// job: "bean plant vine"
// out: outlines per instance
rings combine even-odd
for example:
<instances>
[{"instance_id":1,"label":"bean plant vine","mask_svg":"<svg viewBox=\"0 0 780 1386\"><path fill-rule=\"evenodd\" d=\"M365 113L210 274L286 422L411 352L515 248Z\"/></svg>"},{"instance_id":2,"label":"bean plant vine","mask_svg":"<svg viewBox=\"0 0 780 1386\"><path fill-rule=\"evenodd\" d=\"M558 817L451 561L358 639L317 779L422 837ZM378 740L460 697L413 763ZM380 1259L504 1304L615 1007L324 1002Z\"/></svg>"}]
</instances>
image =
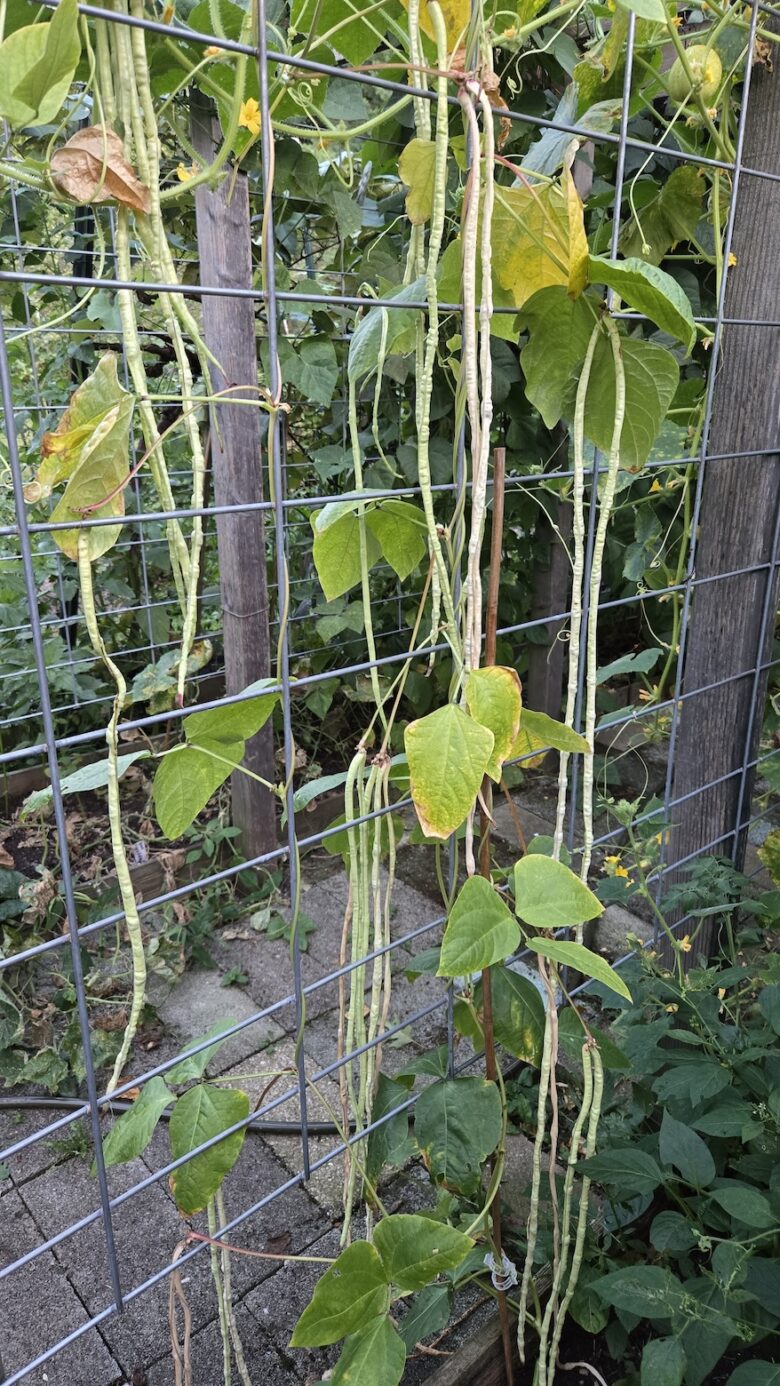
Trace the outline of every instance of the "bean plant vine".
<instances>
[{"instance_id":1,"label":"bean plant vine","mask_svg":"<svg viewBox=\"0 0 780 1386\"><path fill-rule=\"evenodd\" d=\"M341 840L348 891L342 938L338 1039L340 1110L331 1114L345 1146L342 1245L294 1330L293 1347L344 1346L332 1380L398 1386L407 1354L397 1323L408 1298L468 1261L499 1304L508 1381L513 1375L512 1315L522 1362L532 1354L535 1386L554 1386L567 1314L578 1286L590 1216L589 1179L578 1166L596 1153L605 1083L601 1047L569 989L579 975L630 998L625 982L583 938L604 907L592 888L600 647L599 615L611 534L665 427L686 450L669 531L676 531L675 587L684 573L691 525L691 455L702 432L702 349L709 345L673 253L680 244L714 267L716 293L726 272L721 243L736 125L747 21L741 5L710 6L691 37L680 32L683 13L654 0L623 0L611 11L573 0L552 7L468 6L460 0L404 0L403 6L295 3L266 26L276 51L266 112L249 46L265 18L256 7L209 0L164 33L144 28L151 13L140 0L118 0L112 20L79 14L76 0L61 0L52 13L0 36L0 110L13 133L0 174L66 211L87 204L110 235L119 283L116 294L128 388L119 384L116 354L106 353L71 397L26 491L32 506L61 493L50 511L57 546L76 565L86 634L113 687L105 764L91 783L106 786L111 846L133 970L128 1025L105 1091L122 1084L146 1000L146 950L123 828L122 775L132 760L154 761L154 809L165 837L180 839L233 771L243 773L246 743L276 714L288 675L283 644L290 617L289 573L279 572L279 648L276 672L221 708L187 709L176 744L153 743L124 757L119 733L129 691L118 653L107 646L95 583L123 529L127 486L144 469L161 511L179 619L175 703L184 710L199 613L207 490L209 407L229 397L209 385L220 363L185 287L172 232L198 188L257 174L262 120L271 121L257 275L269 303L270 209L283 195L273 139L320 159L349 203L370 142L388 137L402 246L395 281L378 283L366 256L346 357L346 481L331 503L312 512L311 556L326 604L358 592L370 683L370 711L345 765ZM454 1029L484 1060L484 1078L431 1068L434 1083L417 1094L413 1135L445 1211L434 1218L385 1212L380 1187L386 1157L376 1116L395 1122L393 1102L421 1073L386 1079L381 1054L391 1015L393 891L409 799L422 851L431 848L447 921L431 970L448 984ZM572 479L549 494L572 509L566 686L561 721L528 707L498 628L501 556L528 533L502 526L506 444L499 345L515 353L527 434L566 429ZM165 1105L175 1101L170 1134L175 1159L211 1136L224 1158L199 1155L173 1179L182 1212L207 1210L209 1251L224 1349L224 1382L252 1380L236 1327L221 1182L238 1156L250 1107L245 1094L203 1079L210 1051L151 1081L106 1137L108 1162L138 1154ZM512 765L551 751L559 756L552 841L503 868L492 853L493 797ZM509 1056L539 1072L530 1198L522 1265L510 1257L500 1217L508 1118L502 1061ZM637 168L605 213L612 131L648 109L681 153L706 155L695 174L676 163L658 188ZM250 402L269 421L266 466L273 504L277 437L306 407L295 351L284 339ZM530 70L563 39L579 46L557 118L530 137L512 110L539 81ZM324 57L323 87L343 70L398 78L405 92L375 94L359 118L342 121L295 58ZM398 673L382 677L372 595L389 569L405 594L407 629ZM569 1007L581 1029L581 1073L561 1176L558 1068L560 1014ZM222 128L211 163L198 156L187 125L187 95L196 91ZM171 1325L177 1386L187 1386L190 1349L182 1281L171 1279ZM156 397L142 334L151 316L171 343L170 387ZM395 478L401 446L415 456L408 498L378 494L366 439ZM449 401L453 485L440 496L434 479L441 391ZM410 410L388 442L382 415L400 377ZM435 709L409 718L407 688L422 666ZM537 1290L544 1203L552 1217L547 1300ZM680 616L676 593L658 698L674 670ZM510 966L520 949L537 956L536 982ZM579 862L575 871L563 840L580 813ZM188 493L184 498L170 459L185 451ZM572 794L572 757L581 757L581 803ZM25 132L46 126L48 132L28 154ZM284 805L290 785L260 781ZM354 1237L357 1197L363 1198L364 1236ZM421 570L422 590L407 600L404 585ZM600 131L611 136L606 155L587 139ZM143 457L131 468L129 443L137 437ZM290 901L294 941L300 901ZM175 416L160 426L162 399Z\"/></svg>"}]
</instances>

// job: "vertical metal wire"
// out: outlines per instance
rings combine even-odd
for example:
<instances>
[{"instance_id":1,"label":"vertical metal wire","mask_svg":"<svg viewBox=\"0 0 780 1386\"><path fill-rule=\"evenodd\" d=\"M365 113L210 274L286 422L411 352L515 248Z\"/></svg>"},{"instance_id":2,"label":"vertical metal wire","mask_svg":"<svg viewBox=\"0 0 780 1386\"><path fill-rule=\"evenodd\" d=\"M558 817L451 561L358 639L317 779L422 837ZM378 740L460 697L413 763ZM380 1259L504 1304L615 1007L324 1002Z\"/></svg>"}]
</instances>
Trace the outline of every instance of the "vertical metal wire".
<instances>
[{"instance_id":1,"label":"vertical metal wire","mask_svg":"<svg viewBox=\"0 0 780 1386\"><path fill-rule=\"evenodd\" d=\"M85 1070L85 1077L110 1279L117 1309L123 1308L121 1283L103 1154L96 1078L91 1047L89 1022L78 932L78 923L63 800L60 785L59 766L49 692L30 538L27 521L23 479L15 429L13 396L4 325L0 313L0 395L5 416L8 451L19 530L19 535L41 704L41 711L47 751L68 928L78 1016Z\"/></svg>"},{"instance_id":2,"label":"vertical metal wire","mask_svg":"<svg viewBox=\"0 0 780 1386\"><path fill-rule=\"evenodd\" d=\"M279 672L282 690L285 790L290 900L295 910L299 887L298 848L296 836L293 778L295 766L295 750L292 726L288 622L289 608L289 575L284 504L286 481L286 413L276 408L270 422L268 434L271 456L275 526L275 546L279 624ZM263 197L263 254L270 393L274 404L280 404L282 381L278 355L278 327L279 305L276 292L275 254L275 227L273 211L274 162L274 141L270 113L265 0L257 0L258 51ZM292 951L297 1041L296 1062L298 1076L303 1169L304 1177L308 1179L310 1172L307 1090L302 1035L305 1013L299 937L293 930Z\"/></svg>"},{"instance_id":3,"label":"vertical metal wire","mask_svg":"<svg viewBox=\"0 0 780 1386\"><path fill-rule=\"evenodd\" d=\"M25 323L28 334L26 343L30 364L33 390L38 411L38 427L41 427L44 407L39 374L35 340L33 334L34 320L30 305L29 286L22 282L21 289L24 306ZM72 625L65 593L63 565L61 552L57 548L55 558L63 636L66 649L71 654L74 645ZM13 186L10 197L18 264L21 271L26 270L19 214L17 189ZM69 671L73 702L78 705L80 700L75 667L71 664ZM6 140L10 138L10 128L3 122Z\"/></svg>"},{"instance_id":4,"label":"vertical metal wire","mask_svg":"<svg viewBox=\"0 0 780 1386\"><path fill-rule=\"evenodd\" d=\"M744 746L738 796L734 824L732 857L736 861L739 849L745 800L751 769L750 763L756 722L759 712L759 691L764 672L762 666L771 622L774 618L774 580L780 548L780 494L776 502L776 514L771 555L766 575L765 589L756 647L756 659Z\"/></svg>"},{"instance_id":5,"label":"vertical metal wire","mask_svg":"<svg viewBox=\"0 0 780 1386\"><path fill-rule=\"evenodd\" d=\"M685 658L693 592L699 529L712 419L717 366L723 336L729 264L743 160L744 143L760 0L752 0L751 21L746 51L742 98L738 121L731 198L724 236L723 267L718 297L705 404L705 411L696 487L690 530L689 555L684 582L684 595L680 629L667 765L663 801L665 830L661 840L656 898L660 899L668 859L669 819L672 796Z\"/></svg>"}]
</instances>

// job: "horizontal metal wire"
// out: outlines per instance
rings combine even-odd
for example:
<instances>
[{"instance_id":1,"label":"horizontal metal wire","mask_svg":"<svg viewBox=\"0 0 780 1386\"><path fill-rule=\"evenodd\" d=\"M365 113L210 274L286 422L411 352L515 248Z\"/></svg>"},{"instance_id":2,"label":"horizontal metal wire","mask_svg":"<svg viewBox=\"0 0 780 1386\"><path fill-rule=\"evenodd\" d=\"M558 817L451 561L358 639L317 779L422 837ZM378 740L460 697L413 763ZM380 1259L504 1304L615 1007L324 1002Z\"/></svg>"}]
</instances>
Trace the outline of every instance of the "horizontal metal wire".
<instances>
[{"instance_id":1,"label":"horizontal metal wire","mask_svg":"<svg viewBox=\"0 0 780 1386\"><path fill-rule=\"evenodd\" d=\"M503 106L494 108L501 118L536 129L566 133L594 143L634 149L684 162L688 165L733 171L735 164L662 144L658 145L634 137L626 133L617 134L579 124L575 125L518 111ZM180 39L207 47L218 47L225 51L259 59L259 47L182 27L120 13L99 6L79 3L80 14L159 34L170 39ZM424 87L414 87L408 84L305 57L267 49L267 60L282 66L350 82L376 89L435 102L436 92ZM741 174L780 183L780 174L743 165L739 166ZM455 108L460 107L457 97L451 96L446 99ZM41 0L50 7L55 9L57 0ZM465 73L452 74L457 81L464 81ZM276 298L284 301L285 294L277 289ZM345 143L349 138L349 130L345 128ZM306 135L306 127L302 127L301 134Z\"/></svg>"},{"instance_id":2,"label":"horizontal metal wire","mask_svg":"<svg viewBox=\"0 0 780 1386\"><path fill-rule=\"evenodd\" d=\"M302 676L295 680L296 691L336 677L345 677L419 657L433 650L439 652L446 650L447 645L443 642L433 646L427 645L381 657L374 663L367 661ZM206 711L251 699L252 693L242 693L211 700L119 722L119 735L132 730L142 730L181 719L194 711ZM559 624L571 618L569 609L499 628L498 636L505 636L552 624ZM760 564L726 573L691 579L689 583L670 587L671 592L767 570L770 564ZM599 611L645 602L666 594L667 588L657 592L650 590L599 603ZM57 749L70 749L101 740L101 732L96 730L57 738ZM44 753L46 749L44 742L28 747L14 749L0 754L0 764L10 763ZM281 692L279 684L269 684L267 692ZM752 668L735 676L741 678L756 671ZM656 705L656 710L666 704Z\"/></svg>"}]
</instances>

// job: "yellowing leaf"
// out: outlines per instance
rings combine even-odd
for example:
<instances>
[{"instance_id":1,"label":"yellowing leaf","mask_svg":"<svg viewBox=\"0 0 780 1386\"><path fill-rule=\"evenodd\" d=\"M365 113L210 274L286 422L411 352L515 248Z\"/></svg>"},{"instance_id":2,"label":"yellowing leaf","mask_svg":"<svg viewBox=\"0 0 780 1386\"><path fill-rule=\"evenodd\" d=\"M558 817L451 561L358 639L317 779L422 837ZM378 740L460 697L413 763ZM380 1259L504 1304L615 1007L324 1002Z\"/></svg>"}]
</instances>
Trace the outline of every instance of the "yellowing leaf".
<instances>
[{"instance_id":1,"label":"yellowing leaf","mask_svg":"<svg viewBox=\"0 0 780 1386\"><path fill-rule=\"evenodd\" d=\"M496 203L492 225L492 242L495 276L500 286L509 292L514 303L520 308L537 290L553 285L564 285L571 296L576 297L586 285L588 269L588 250L583 223L582 206L569 170L565 170L561 184L496 189Z\"/></svg>"},{"instance_id":2,"label":"yellowing leaf","mask_svg":"<svg viewBox=\"0 0 780 1386\"><path fill-rule=\"evenodd\" d=\"M522 704L520 680L515 670L501 666L491 666L470 672L466 684L466 704L471 715L483 726L488 728L494 734L494 748L487 767L487 774L498 784L501 779L501 766L510 754L520 727Z\"/></svg>"},{"instance_id":3,"label":"yellowing leaf","mask_svg":"<svg viewBox=\"0 0 780 1386\"><path fill-rule=\"evenodd\" d=\"M125 158L122 140L114 131L104 126L91 126L78 132L51 156L50 169L52 180L59 190L79 204L100 203L113 200L138 212L149 213L151 204L149 189L140 181Z\"/></svg>"},{"instance_id":4,"label":"yellowing leaf","mask_svg":"<svg viewBox=\"0 0 780 1386\"><path fill-rule=\"evenodd\" d=\"M443 15L450 52L463 43L470 19L470 0L440 0L440 5ZM427 11L427 5L423 2L419 8L419 28L429 39L434 39L435 32ZM405 9L408 9L408 0L402 0Z\"/></svg>"},{"instance_id":5,"label":"yellowing leaf","mask_svg":"<svg viewBox=\"0 0 780 1386\"><path fill-rule=\"evenodd\" d=\"M405 747L409 766L411 795L421 827L426 836L445 840L463 823L474 803L493 750L495 736L456 705L448 704L425 717L410 723L405 730Z\"/></svg>"},{"instance_id":6,"label":"yellowing leaf","mask_svg":"<svg viewBox=\"0 0 780 1386\"><path fill-rule=\"evenodd\" d=\"M59 481L66 479L72 474L84 445L100 423L119 402L126 393L119 384L117 374L117 357L107 352L99 361L94 371L74 392L55 430L44 433L41 448L44 459L34 479L25 489L25 498L32 503L47 498Z\"/></svg>"},{"instance_id":7,"label":"yellowing leaf","mask_svg":"<svg viewBox=\"0 0 780 1386\"><path fill-rule=\"evenodd\" d=\"M524 768L534 768L544 760L546 752L551 748L568 753L587 753L589 749L587 740L565 724L555 721L546 714L523 708L521 716L519 730L508 759L516 759L523 758ZM543 752L537 755L532 753Z\"/></svg>"},{"instance_id":8,"label":"yellowing leaf","mask_svg":"<svg viewBox=\"0 0 780 1386\"><path fill-rule=\"evenodd\" d=\"M569 165L563 170L562 181L567 210L569 245L569 261L568 290L570 297L577 299L588 283L589 261L589 249L584 226L583 208Z\"/></svg>"},{"instance_id":9,"label":"yellowing leaf","mask_svg":"<svg viewBox=\"0 0 780 1386\"><path fill-rule=\"evenodd\" d=\"M45 436L43 448L46 456L36 479L26 490L26 499L33 501L47 495L58 481L69 478L65 491L50 517L54 523L72 521L76 524L86 518L124 515L124 484L128 475L129 433L134 397L119 385L116 374L116 358L108 353L101 360L93 373L74 394L57 430ZM90 558L94 560L113 546L120 532L120 526L101 526L88 529ZM77 559L78 529L52 531L54 540L69 558Z\"/></svg>"},{"instance_id":10,"label":"yellowing leaf","mask_svg":"<svg viewBox=\"0 0 780 1386\"><path fill-rule=\"evenodd\" d=\"M421 225L430 219L433 205L436 148L434 140L413 139L405 147L399 159L399 174L403 182L408 189L405 204L408 217L413 225Z\"/></svg>"}]
</instances>

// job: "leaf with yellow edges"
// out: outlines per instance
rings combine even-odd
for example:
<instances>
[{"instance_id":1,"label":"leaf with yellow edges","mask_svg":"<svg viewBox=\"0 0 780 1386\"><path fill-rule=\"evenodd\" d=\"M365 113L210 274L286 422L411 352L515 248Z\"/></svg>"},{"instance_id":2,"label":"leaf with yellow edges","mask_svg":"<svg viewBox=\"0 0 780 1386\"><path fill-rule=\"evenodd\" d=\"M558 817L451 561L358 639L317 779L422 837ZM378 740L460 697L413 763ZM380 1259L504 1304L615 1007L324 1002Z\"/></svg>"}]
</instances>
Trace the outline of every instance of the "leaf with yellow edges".
<instances>
[{"instance_id":1,"label":"leaf with yellow edges","mask_svg":"<svg viewBox=\"0 0 780 1386\"><path fill-rule=\"evenodd\" d=\"M492 731L481 725L455 704L449 704L406 726L404 738L409 767L411 795L420 824L426 836L446 840L465 820L474 803L493 751L494 739Z\"/></svg>"},{"instance_id":2,"label":"leaf with yellow edges","mask_svg":"<svg viewBox=\"0 0 780 1386\"><path fill-rule=\"evenodd\" d=\"M445 24L449 51L453 52L455 48L463 43L470 19L470 0L439 0ZM430 39L435 39L435 32L427 11L427 7L425 3L420 5L419 20L419 29ZM408 9L408 0L402 0L405 9Z\"/></svg>"},{"instance_id":3,"label":"leaf with yellow edges","mask_svg":"<svg viewBox=\"0 0 780 1386\"><path fill-rule=\"evenodd\" d=\"M522 697L520 680L514 669L502 666L492 666L471 671L468 675L465 692L466 704L471 715L483 726L488 728L494 735L494 747L485 771L498 784L501 779L501 766L510 754L521 725Z\"/></svg>"},{"instance_id":4,"label":"leaf with yellow edges","mask_svg":"<svg viewBox=\"0 0 780 1386\"><path fill-rule=\"evenodd\" d=\"M565 724L555 721L546 714L522 708L519 730L508 758L513 759L523 758L523 769L535 768L541 764L550 748L571 754L589 752L589 745L586 739Z\"/></svg>"},{"instance_id":5,"label":"leaf with yellow edges","mask_svg":"<svg viewBox=\"0 0 780 1386\"><path fill-rule=\"evenodd\" d=\"M406 145L399 159L399 174L407 189L405 204L408 217L412 225L422 225L430 219L432 213L434 193L436 145L434 141L414 138Z\"/></svg>"},{"instance_id":6,"label":"leaf with yellow edges","mask_svg":"<svg viewBox=\"0 0 780 1386\"><path fill-rule=\"evenodd\" d=\"M519 309L537 290L554 285L563 285L571 297L576 298L586 286L588 274L588 246L584 228L582 204L567 167L559 184L496 189L496 203L492 225L492 239L495 273L499 285L510 293L512 300Z\"/></svg>"}]
</instances>

